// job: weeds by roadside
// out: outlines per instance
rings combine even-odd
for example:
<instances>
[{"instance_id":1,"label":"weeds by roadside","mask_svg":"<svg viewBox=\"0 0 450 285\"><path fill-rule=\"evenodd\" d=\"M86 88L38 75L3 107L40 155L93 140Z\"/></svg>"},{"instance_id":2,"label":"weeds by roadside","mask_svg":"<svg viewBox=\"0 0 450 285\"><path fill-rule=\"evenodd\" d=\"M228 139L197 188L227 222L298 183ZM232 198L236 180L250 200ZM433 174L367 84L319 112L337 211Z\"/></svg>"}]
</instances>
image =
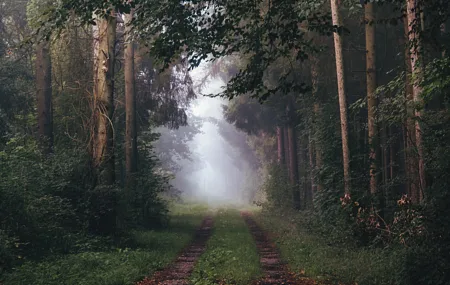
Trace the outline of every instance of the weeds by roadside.
<instances>
[{"instance_id":1,"label":"weeds by roadside","mask_svg":"<svg viewBox=\"0 0 450 285\"><path fill-rule=\"evenodd\" d=\"M215 219L215 227L213 235L208 242L207 247L207 251L202 255L197 264L191 277L191 283L195 285L202 285L225 284L247 285L252 280L257 278L261 273L257 251L255 244L244 221L237 210L219 210Z\"/></svg>"},{"instance_id":2,"label":"weeds by roadside","mask_svg":"<svg viewBox=\"0 0 450 285\"><path fill-rule=\"evenodd\" d=\"M319 281L339 281L348 284L384 285L391 284L402 284L402 263L406 254L402 249L361 248L348 246L345 242L334 244L332 240L328 240L310 228L309 224L303 220L305 213L284 212L283 214L263 211L255 215L255 219L269 232L272 233L272 237L280 249L283 259L288 262L291 270L300 276L305 276L313 278Z\"/></svg>"},{"instance_id":3,"label":"weeds by roadside","mask_svg":"<svg viewBox=\"0 0 450 285\"><path fill-rule=\"evenodd\" d=\"M171 219L167 228L155 231L136 231L130 234L127 243L129 247L106 249L102 251L88 251L75 254L52 257L42 262L28 262L0 278L4 285L55 285L59 284L74 285L125 285L132 284L166 265L171 262L185 245L189 243L196 228L200 223L208 208L201 205L172 205Z\"/></svg>"}]
</instances>

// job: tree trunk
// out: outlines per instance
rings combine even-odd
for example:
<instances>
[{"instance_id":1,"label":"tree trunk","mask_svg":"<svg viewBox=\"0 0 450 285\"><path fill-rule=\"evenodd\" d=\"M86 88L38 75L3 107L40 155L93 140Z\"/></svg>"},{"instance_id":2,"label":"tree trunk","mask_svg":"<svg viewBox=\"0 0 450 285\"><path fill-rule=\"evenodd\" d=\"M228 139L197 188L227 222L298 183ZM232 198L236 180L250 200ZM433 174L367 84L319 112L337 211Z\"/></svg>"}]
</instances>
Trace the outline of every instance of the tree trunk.
<instances>
[{"instance_id":1,"label":"tree trunk","mask_svg":"<svg viewBox=\"0 0 450 285\"><path fill-rule=\"evenodd\" d=\"M442 23L440 29L441 35L445 35L446 34L447 26L446 28L446 23ZM446 53L445 46L444 46L441 51L441 55L443 59L444 58L446 57Z\"/></svg>"},{"instance_id":2,"label":"tree trunk","mask_svg":"<svg viewBox=\"0 0 450 285\"><path fill-rule=\"evenodd\" d=\"M314 168L315 170L314 159L314 145L313 140L311 134L309 134L308 139L308 151L309 167L308 176L309 174L310 187L308 193L308 204L312 205L313 207L313 202L315 187Z\"/></svg>"},{"instance_id":3,"label":"tree trunk","mask_svg":"<svg viewBox=\"0 0 450 285\"><path fill-rule=\"evenodd\" d=\"M312 94L314 102L313 109L313 114L314 120L313 129L316 133L313 138L311 135L310 141L312 139L310 146L315 154L315 167L311 169L312 173L311 174L313 180L312 183L316 185L316 189L312 190L322 191L323 187L320 182L318 173L322 166L322 151L319 140L317 137L318 128L317 127L319 118L321 118L318 93L319 91L319 62L317 56L311 56L311 67L312 89ZM314 157L314 153L309 156Z\"/></svg>"},{"instance_id":4,"label":"tree trunk","mask_svg":"<svg viewBox=\"0 0 450 285\"><path fill-rule=\"evenodd\" d=\"M285 156L284 154L285 160L286 168L289 172L290 166L290 153L289 144L288 129L288 125L287 123L283 129L283 136L284 146Z\"/></svg>"},{"instance_id":5,"label":"tree trunk","mask_svg":"<svg viewBox=\"0 0 450 285\"><path fill-rule=\"evenodd\" d=\"M367 94L368 120L368 141L370 148L369 154L370 162L370 193L373 194L377 193L377 179L376 174L377 170L376 163L376 150L375 145L377 134L375 122L375 111L377 104L376 94L375 94L377 86L376 77L376 49L375 26L375 22L374 3L367 3L365 6L365 23L366 45L366 72Z\"/></svg>"},{"instance_id":6,"label":"tree trunk","mask_svg":"<svg viewBox=\"0 0 450 285\"><path fill-rule=\"evenodd\" d=\"M388 179L388 160L389 162L388 145L387 127L384 121L381 124L380 138L381 146L381 160L382 180L383 185L387 185Z\"/></svg>"},{"instance_id":7,"label":"tree trunk","mask_svg":"<svg viewBox=\"0 0 450 285\"><path fill-rule=\"evenodd\" d=\"M296 131L295 127L290 124L288 128L289 152L289 160L290 164L289 171L289 176L291 185L293 188L293 203L295 209L300 209L301 203L300 199L299 182L298 156L297 151L297 140Z\"/></svg>"},{"instance_id":8,"label":"tree trunk","mask_svg":"<svg viewBox=\"0 0 450 285\"><path fill-rule=\"evenodd\" d=\"M134 52L135 54L134 45L131 35L131 28L130 24L133 16L132 12L129 14L125 15L125 33L126 37L125 44L124 65L125 81L125 99L126 121L125 147L126 165L126 176L127 184L131 186L133 184L134 176L137 171L137 161L138 157L137 148L137 137L136 114L135 80Z\"/></svg>"},{"instance_id":9,"label":"tree trunk","mask_svg":"<svg viewBox=\"0 0 450 285\"><path fill-rule=\"evenodd\" d=\"M350 152L348 142L348 128L347 109L344 67L342 45L342 36L338 32L334 32L334 38L336 65L337 77L338 91L340 112L341 130L342 147L344 179L344 188L346 193L349 193L351 188L350 179ZM339 0L331 0L331 8L333 25L336 27L340 27L342 26L338 4Z\"/></svg>"},{"instance_id":10,"label":"tree trunk","mask_svg":"<svg viewBox=\"0 0 450 285\"><path fill-rule=\"evenodd\" d=\"M51 153L53 149L53 121L52 98L51 58L49 48L49 43L47 40L37 44L36 57L36 85L37 109L38 131L39 139L41 143L43 151L46 153Z\"/></svg>"},{"instance_id":11,"label":"tree trunk","mask_svg":"<svg viewBox=\"0 0 450 285\"><path fill-rule=\"evenodd\" d=\"M410 57L412 72L414 76L415 80L412 84L412 88L413 100L415 107L414 113L416 118L415 125L415 137L418 156L418 179L419 183L417 191L413 197L411 197L416 204L423 200L423 194L426 187L424 159L423 153L422 132L420 124L421 114L421 110L423 106L423 101L421 96L422 90L420 83L422 81L423 73L422 63L420 36L420 32L422 28L422 20L420 8L420 1L416 0L407 0L407 8L408 32L410 45ZM420 25L419 28L416 26Z\"/></svg>"},{"instance_id":12,"label":"tree trunk","mask_svg":"<svg viewBox=\"0 0 450 285\"><path fill-rule=\"evenodd\" d=\"M395 165L396 149L397 139L394 140L394 134L398 132L391 126L390 128L389 126L389 133L390 143L389 148L390 160L389 164L390 172L389 177L391 182L394 179L395 175Z\"/></svg>"},{"instance_id":13,"label":"tree trunk","mask_svg":"<svg viewBox=\"0 0 450 285\"><path fill-rule=\"evenodd\" d=\"M112 185L115 181L114 158L114 136L113 121L112 121L114 110L114 70L115 52L116 30L116 19L114 15L97 20L98 32L98 47L95 62L96 69L94 77L95 81L94 86L95 129L92 149L94 166L98 171L99 184L104 185Z\"/></svg>"},{"instance_id":14,"label":"tree trunk","mask_svg":"<svg viewBox=\"0 0 450 285\"><path fill-rule=\"evenodd\" d=\"M278 159L278 163L283 166L286 162L285 157L285 152L284 145L285 147L284 136L284 132L283 127L278 126L277 129L277 141Z\"/></svg>"},{"instance_id":15,"label":"tree trunk","mask_svg":"<svg viewBox=\"0 0 450 285\"><path fill-rule=\"evenodd\" d=\"M415 201L418 196L418 186L417 173L416 169L418 164L416 155L414 151L416 143L414 116L413 99L413 86L411 80L412 67L410 57L410 52L408 48L405 48L405 58L406 76L405 85L406 107L407 115L406 113L405 132L405 156L406 160L405 163L407 186L407 192L410 198ZM407 20L404 23L406 46L408 46L409 34L409 26Z\"/></svg>"}]
</instances>

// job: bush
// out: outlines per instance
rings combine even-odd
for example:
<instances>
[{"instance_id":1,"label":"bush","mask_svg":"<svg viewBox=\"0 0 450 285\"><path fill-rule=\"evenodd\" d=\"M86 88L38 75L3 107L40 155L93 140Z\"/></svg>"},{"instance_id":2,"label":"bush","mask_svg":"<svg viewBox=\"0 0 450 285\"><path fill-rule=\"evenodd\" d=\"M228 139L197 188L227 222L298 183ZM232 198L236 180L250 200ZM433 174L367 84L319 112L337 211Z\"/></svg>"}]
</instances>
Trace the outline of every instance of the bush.
<instances>
[{"instance_id":1,"label":"bush","mask_svg":"<svg viewBox=\"0 0 450 285\"><path fill-rule=\"evenodd\" d=\"M266 178L262 186L264 191L267 196L267 204L264 206L271 208L286 207L290 207L293 205L292 200L293 195L292 193L293 189L289 182L287 171L282 167L276 164L273 164L268 166Z\"/></svg>"},{"instance_id":2,"label":"bush","mask_svg":"<svg viewBox=\"0 0 450 285\"><path fill-rule=\"evenodd\" d=\"M88 192L84 189L89 189L91 182L84 162L85 158L78 150L59 152L57 148L54 154L47 156L42 155L35 140L28 137L18 137L10 140L0 154L0 174L2 178L0 182L0 241L1 267L5 268L22 259L45 256L49 253L66 252L71 251L76 238L86 229L89 221L87 217L96 216L94 213L105 209L90 202Z\"/></svg>"}]
</instances>

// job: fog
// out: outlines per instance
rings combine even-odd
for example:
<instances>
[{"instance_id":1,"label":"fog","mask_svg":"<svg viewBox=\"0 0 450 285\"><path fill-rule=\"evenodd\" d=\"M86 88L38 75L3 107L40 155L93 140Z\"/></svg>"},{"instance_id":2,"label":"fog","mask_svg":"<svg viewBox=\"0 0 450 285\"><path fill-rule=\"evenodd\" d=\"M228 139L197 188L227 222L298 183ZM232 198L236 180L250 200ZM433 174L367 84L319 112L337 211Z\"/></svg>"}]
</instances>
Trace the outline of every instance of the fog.
<instances>
[{"instance_id":1,"label":"fog","mask_svg":"<svg viewBox=\"0 0 450 285\"><path fill-rule=\"evenodd\" d=\"M251 202L253 193L257 187L253 182L257 172L246 159L242 157L242 150L232 146L219 132L220 125L233 128L232 135L244 138L246 136L225 121L222 106L228 102L218 97L214 98L200 95L192 102L189 112L188 125L194 119L202 121L200 131L187 144L190 155L190 159L178 159L179 169L175 175L172 185L181 192L181 196L186 200L192 200L214 204L230 204L241 205ZM198 92L204 94L216 94L220 92L225 83L219 79L211 79ZM194 82L200 81L204 73L200 67L191 72L191 76ZM182 132L184 127L179 130L172 130L173 135Z\"/></svg>"}]
</instances>

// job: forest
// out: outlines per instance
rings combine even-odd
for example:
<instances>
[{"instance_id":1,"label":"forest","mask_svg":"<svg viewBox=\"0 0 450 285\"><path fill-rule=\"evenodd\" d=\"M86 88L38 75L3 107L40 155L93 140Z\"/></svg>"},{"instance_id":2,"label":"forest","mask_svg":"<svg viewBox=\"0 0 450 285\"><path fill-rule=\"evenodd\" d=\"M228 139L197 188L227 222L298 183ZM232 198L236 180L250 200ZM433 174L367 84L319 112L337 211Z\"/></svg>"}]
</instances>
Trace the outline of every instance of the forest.
<instances>
[{"instance_id":1,"label":"forest","mask_svg":"<svg viewBox=\"0 0 450 285\"><path fill-rule=\"evenodd\" d=\"M93 284L117 285L188 284L196 285L349 284L450 285L450 1L444 0L81 0L0 0L0 285Z\"/></svg>"}]
</instances>

